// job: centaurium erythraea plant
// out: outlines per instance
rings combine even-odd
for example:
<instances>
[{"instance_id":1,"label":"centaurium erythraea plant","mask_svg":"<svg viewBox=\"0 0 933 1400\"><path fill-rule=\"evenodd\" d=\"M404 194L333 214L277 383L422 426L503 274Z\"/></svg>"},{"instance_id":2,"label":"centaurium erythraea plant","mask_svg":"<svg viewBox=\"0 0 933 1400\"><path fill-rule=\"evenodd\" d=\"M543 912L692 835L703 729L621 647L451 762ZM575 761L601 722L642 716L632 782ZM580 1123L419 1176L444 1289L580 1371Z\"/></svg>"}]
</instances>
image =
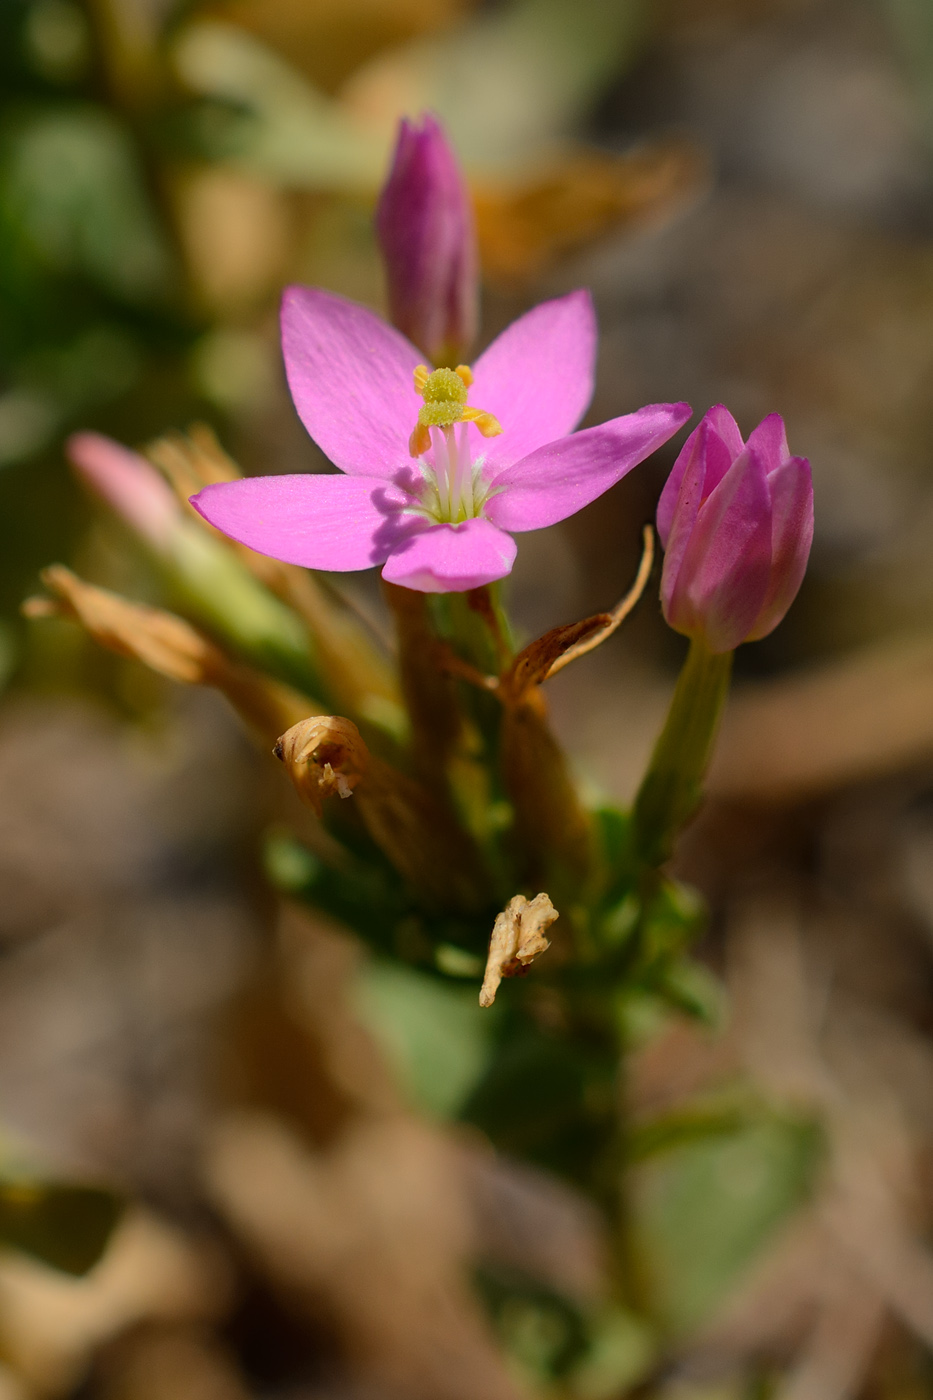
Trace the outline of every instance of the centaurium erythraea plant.
<instances>
[{"instance_id":1,"label":"centaurium erythraea plant","mask_svg":"<svg viewBox=\"0 0 933 1400\"><path fill-rule=\"evenodd\" d=\"M507 575L517 552L512 535L563 520L598 497L678 430L691 412L685 403L654 405L576 432L592 395L596 339L594 308L586 291L542 303L510 326L468 368L477 299L475 242L466 184L435 118L404 124L376 221L387 265L391 326L374 313L326 290L292 287L283 298L283 349L289 384L301 421L337 471L328 474L235 478L235 469L211 475L188 449L176 442L150 448L179 496L188 497L191 482L206 483L192 499L204 520L195 520L171 496L149 461L91 433L72 438L69 453L85 481L123 517L159 562L178 605L212 637L157 609L137 607L53 569L35 614L79 617L90 632L177 680L216 685L272 747L301 794L329 829L301 896L331 916L348 923L384 957L416 962L423 975L419 998L441 978L478 975L489 952L480 1005L493 1002L501 977L532 975L505 991L506 1011L462 1113L498 1145L567 1170L575 1182L588 1184L612 1215L622 1197L613 1184L627 1156L617 1069L626 1049L627 996L684 1008L692 1004L683 951L701 923L697 902L669 877L666 866L683 825L695 811L727 690L733 649L782 619L801 582L812 537L812 489L805 459L793 458L774 414L752 433L746 444L727 409L708 412L682 450L661 497L657 525L665 555L661 607L670 625L690 638L689 652L632 812L590 811L547 723L540 687L560 667L609 637L639 594L639 585L613 612L553 628L515 655L489 584ZM397 634L395 660L378 653L404 706L403 723L387 725L366 632L349 648L347 620L325 586L295 565L336 572L381 566ZM166 447L189 453L193 477L166 468ZM555 953L548 953L549 931L560 910ZM627 1317L638 1288L621 1287ZM627 1228L626 1210L609 1221L619 1234Z\"/></svg>"}]
</instances>

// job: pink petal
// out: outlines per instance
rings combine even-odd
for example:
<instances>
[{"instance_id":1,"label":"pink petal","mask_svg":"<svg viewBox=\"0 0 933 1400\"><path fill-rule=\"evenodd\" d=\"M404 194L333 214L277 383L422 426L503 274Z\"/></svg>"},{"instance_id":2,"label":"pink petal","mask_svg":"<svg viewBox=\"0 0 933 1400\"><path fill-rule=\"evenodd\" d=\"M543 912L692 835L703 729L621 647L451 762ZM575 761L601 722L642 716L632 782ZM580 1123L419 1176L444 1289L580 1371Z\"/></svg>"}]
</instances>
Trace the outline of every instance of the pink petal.
<instances>
[{"instance_id":1,"label":"pink petal","mask_svg":"<svg viewBox=\"0 0 933 1400\"><path fill-rule=\"evenodd\" d=\"M687 464L693 453L699 437L703 437L706 462L701 499L710 494L736 458L744 449L744 444L737 424L729 411L722 405L716 405L708 410L698 427L685 443L663 488L657 508L657 526L663 549L667 549L674 512Z\"/></svg>"},{"instance_id":2,"label":"pink petal","mask_svg":"<svg viewBox=\"0 0 933 1400\"><path fill-rule=\"evenodd\" d=\"M592 398L597 336L595 316L589 292L580 290L558 299L542 303L511 324L476 361L470 403L493 414L504 428L502 434L483 445L493 472L519 460L533 451L574 430Z\"/></svg>"},{"instance_id":3,"label":"pink petal","mask_svg":"<svg viewBox=\"0 0 933 1400\"><path fill-rule=\"evenodd\" d=\"M667 558L662 579L662 596L668 621L678 630L702 634L713 652L729 651L745 640L764 600L768 588L771 558L771 509L765 464L759 453L746 448L699 511L680 568L672 587L667 578Z\"/></svg>"},{"instance_id":4,"label":"pink petal","mask_svg":"<svg viewBox=\"0 0 933 1400\"><path fill-rule=\"evenodd\" d=\"M494 490L484 510L488 518L504 529L519 531L538 529L561 521L596 499L672 436L691 415L689 404L654 404L632 413L552 442L498 473L494 478Z\"/></svg>"},{"instance_id":5,"label":"pink petal","mask_svg":"<svg viewBox=\"0 0 933 1400\"><path fill-rule=\"evenodd\" d=\"M784 422L781 416L775 413L767 416L753 431L748 440L748 446L761 453L769 473L788 460L789 452Z\"/></svg>"},{"instance_id":6,"label":"pink petal","mask_svg":"<svg viewBox=\"0 0 933 1400\"><path fill-rule=\"evenodd\" d=\"M769 634L783 618L797 594L806 569L813 537L814 519L812 482L809 462L805 459L792 457L769 474L768 482L772 499L772 552L771 575L768 591L747 640L756 640Z\"/></svg>"},{"instance_id":7,"label":"pink petal","mask_svg":"<svg viewBox=\"0 0 933 1400\"><path fill-rule=\"evenodd\" d=\"M459 525L439 524L428 528L393 551L381 574L386 580L421 592L457 592L469 590L504 577L511 571L517 550L514 540L486 519L474 518Z\"/></svg>"},{"instance_id":8,"label":"pink petal","mask_svg":"<svg viewBox=\"0 0 933 1400\"><path fill-rule=\"evenodd\" d=\"M414 500L405 492L379 478L346 477L335 475L298 474L250 478L207 486L190 499L195 508L215 527L256 551L290 563L323 570L344 571L364 569L383 562L393 548L427 525L422 517L400 514Z\"/></svg>"},{"instance_id":9,"label":"pink petal","mask_svg":"<svg viewBox=\"0 0 933 1400\"><path fill-rule=\"evenodd\" d=\"M80 432L69 436L66 445L67 456L90 487L145 540L157 550L167 548L181 517L181 508L173 492L157 470L145 458L110 438L93 432Z\"/></svg>"},{"instance_id":10,"label":"pink petal","mask_svg":"<svg viewBox=\"0 0 933 1400\"><path fill-rule=\"evenodd\" d=\"M421 358L409 341L368 309L335 294L301 286L291 286L284 294L282 308L282 344L289 386L298 414L312 438L335 465L348 474L388 477L410 464L408 440L423 402L413 387L413 370Z\"/></svg>"}]
</instances>

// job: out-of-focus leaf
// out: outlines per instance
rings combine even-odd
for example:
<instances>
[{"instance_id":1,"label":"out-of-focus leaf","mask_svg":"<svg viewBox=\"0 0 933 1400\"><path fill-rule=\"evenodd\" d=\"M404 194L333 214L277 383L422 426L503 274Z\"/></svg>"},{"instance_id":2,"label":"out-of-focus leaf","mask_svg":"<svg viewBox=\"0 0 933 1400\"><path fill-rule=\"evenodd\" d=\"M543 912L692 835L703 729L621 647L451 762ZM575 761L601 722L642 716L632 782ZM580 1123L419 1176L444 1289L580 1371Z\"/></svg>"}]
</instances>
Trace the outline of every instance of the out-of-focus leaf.
<instances>
[{"instance_id":1,"label":"out-of-focus leaf","mask_svg":"<svg viewBox=\"0 0 933 1400\"><path fill-rule=\"evenodd\" d=\"M254 120L239 125L236 160L285 183L345 189L376 188L383 172L392 133L375 134L354 125L345 112L286 62L249 33L223 22L202 20L189 26L179 35L174 54L176 69L181 79L193 92L248 109Z\"/></svg>"},{"instance_id":2,"label":"out-of-focus leaf","mask_svg":"<svg viewBox=\"0 0 933 1400\"><path fill-rule=\"evenodd\" d=\"M933 144L933 9L927 0L881 0L881 6L889 21L907 68L913 79L916 100L928 143Z\"/></svg>"},{"instance_id":3,"label":"out-of-focus leaf","mask_svg":"<svg viewBox=\"0 0 933 1400\"><path fill-rule=\"evenodd\" d=\"M501 1343L520 1373L524 1374L533 1388L564 1377L586 1351L588 1339L585 1319L577 1306L553 1290L526 1278L485 1268L477 1272L476 1282L490 1312Z\"/></svg>"},{"instance_id":4,"label":"out-of-focus leaf","mask_svg":"<svg viewBox=\"0 0 933 1400\"><path fill-rule=\"evenodd\" d=\"M808 1197L820 1155L821 1138L817 1129L808 1123L776 1118L731 1133L689 1143L645 1162L635 1173L632 1196L635 1237L640 1244L643 1268L651 1286L654 1312L667 1329L677 1334L689 1332L708 1317L779 1225Z\"/></svg>"},{"instance_id":5,"label":"out-of-focus leaf","mask_svg":"<svg viewBox=\"0 0 933 1400\"><path fill-rule=\"evenodd\" d=\"M312 5L305 0L228 0L213 10L223 18L251 32L284 55L325 91L335 91L351 72L377 52L417 35L448 27L465 11L463 0L316 0Z\"/></svg>"},{"instance_id":6,"label":"out-of-focus leaf","mask_svg":"<svg viewBox=\"0 0 933 1400\"><path fill-rule=\"evenodd\" d=\"M643 957L649 969L680 953L701 932L707 916L706 904L697 891L679 881L664 880L645 913Z\"/></svg>"},{"instance_id":7,"label":"out-of-focus leaf","mask_svg":"<svg viewBox=\"0 0 933 1400\"><path fill-rule=\"evenodd\" d=\"M674 959L665 969L655 986L658 992L666 1001L693 1018L715 1027L722 1022L725 1012L725 990L712 972L701 963L686 957Z\"/></svg>"},{"instance_id":8,"label":"out-of-focus leaf","mask_svg":"<svg viewBox=\"0 0 933 1400\"><path fill-rule=\"evenodd\" d=\"M620 1308L613 1308L608 1310L591 1325L591 1338L587 1352L572 1374L572 1393L576 1400L615 1400L647 1372L657 1353L657 1342L649 1325L641 1318Z\"/></svg>"},{"instance_id":9,"label":"out-of-focus leaf","mask_svg":"<svg viewBox=\"0 0 933 1400\"><path fill-rule=\"evenodd\" d=\"M384 962L372 962L363 972L357 987L356 1006L365 1023L383 1045L405 1090L415 1104L436 1118L450 1118L456 1114L487 1066L495 1022L479 1006L474 989L451 986L414 970Z\"/></svg>"},{"instance_id":10,"label":"out-of-focus leaf","mask_svg":"<svg viewBox=\"0 0 933 1400\"><path fill-rule=\"evenodd\" d=\"M605 1145L611 1132L615 1063L613 1054L554 1035L548 1035L529 1027L498 1044L488 1070L462 1111L464 1118L480 1127L504 1151L527 1158L575 1179L585 1164Z\"/></svg>"},{"instance_id":11,"label":"out-of-focus leaf","mask_svg":"<svg viewBox=\"0 0 933 1400\"><path fill-rule=\"evenodd\" d=\"M463 161L476 171L528 178L532 169L551 155L553 142L566 134L590 105L596 102L607 81L630 64L637 53L646 13L642 0L517 0L447 34L411 43L382 55L352 77L343 98L358 119L379 128L391 127L400 111L435 110L440 114Z\"/></svg>"},{"instance_id":12,"label":"out-of-focus leaf","mask_svg":"<svg viewBox=\"0 0 933 1400\"><path fill-rule=\"evenodd\" d=\"M162 298L171 282L171 264L128 136L107 112L91 105L68 105L34 111L11 123L5 134L0 162L0 203L6 223L14 225L33 258L52 273L81 272L110 292L132 303Z\"/></svg>"},{"instance_id":13,"label":"out-of-focus leaf","mask_svg":"<svg viewBox=\"0 0 933 1400\"><path fill-rule=\"evenodd\" d=\"M715 1139L731 1136L748 1128L760 1117L747 1103L726 1102L718 1104L701 1104L666 1114L636 1125L628 1134L628 1154L630 1161L637 1162L698 1143L708 1143Z\"/></svg>"},{"instance_id":14,"label":"out-of-focus leaf","mask_svg":"<svg viewBox=\"0 0 933 1400\"><path fill-rule=\"evenodd\" d=\"M62 1271L75 1275L84 1275L99 1261L123 1209L123 1202L111 1192L97 1187L62 1184L7 1181L0 1183L0 1242L29 1254Z\"/></svg>"},{"instance_id":15,"label":"out-of-focus leaf","mask_svg":"<svg viewBox=\"0 0 933 1400\"><path fill-rule=\"evenodd\" d=\"M519 0L474 22L387 50L356 71L337 98L330 99L280 56L243 30L216 20L197 20L182 30L175 48L176 71L192 92L251 111L255 120L240 127L238 161L286 183L345 190L377 188L400 114L432 108L440 114L462 159L476 174L524 178L551 162L554 144L598 97L609 78L632 63L644 24L644 0Z\"/></svg>"}]
</instances>

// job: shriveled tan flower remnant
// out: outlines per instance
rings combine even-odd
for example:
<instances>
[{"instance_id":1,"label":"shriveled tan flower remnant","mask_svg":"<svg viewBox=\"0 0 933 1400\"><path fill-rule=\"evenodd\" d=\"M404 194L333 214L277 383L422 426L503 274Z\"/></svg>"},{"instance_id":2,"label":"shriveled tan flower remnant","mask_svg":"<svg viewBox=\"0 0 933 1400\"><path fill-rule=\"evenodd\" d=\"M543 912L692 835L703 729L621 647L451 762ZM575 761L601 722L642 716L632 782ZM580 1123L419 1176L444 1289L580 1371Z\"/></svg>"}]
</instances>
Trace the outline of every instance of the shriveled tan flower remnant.
<instances>
[{"instance_id":1,"label":"shriveled tan flower remnant","mask_svg":"<svg viewBox=\"0 0 933 1400\"><path fill-rule=\"evenodd\" d=\"M331 796L349 798L369 763L369 753L355 725L350 721L338 716L316 716L300 722L279 738L274 750L276 756L285 763L296 787L318 816L322 816L324 799Z\"/></svg>"},{"instance_id":2,"label":"shriveled tan flower remnant","mask_svg":"<svg viewBox=\"0 0 933 1400\"><path fill-rule=\"evenodd\" d=\"M468 910L480 907L489 881L475 844L431 791L417 779L369 751L355 724L341 716L314 716L295 725L280 737L274 751L283 762L300 796L321 816L326 797L354 795L354 805L370 836L422 900L442 908L453 907Z\"/></svg>"},{"instance_id":3,"label":"shriveled tan flower remnant","mask_svg":"<svg viewBox=\"0 0 933 1400\"><path fill-rule=\"evenodd\" d=\"M546 893L540 893L530 901L524 895L515 895L504 911L497 916L491 938L483 984L479 997L480 1005L485 1008L493 1004L500 981L504 978L524 974L535 957L547 950L550 945L544 931L560 917Z\"/></svg>"}]
</instances>

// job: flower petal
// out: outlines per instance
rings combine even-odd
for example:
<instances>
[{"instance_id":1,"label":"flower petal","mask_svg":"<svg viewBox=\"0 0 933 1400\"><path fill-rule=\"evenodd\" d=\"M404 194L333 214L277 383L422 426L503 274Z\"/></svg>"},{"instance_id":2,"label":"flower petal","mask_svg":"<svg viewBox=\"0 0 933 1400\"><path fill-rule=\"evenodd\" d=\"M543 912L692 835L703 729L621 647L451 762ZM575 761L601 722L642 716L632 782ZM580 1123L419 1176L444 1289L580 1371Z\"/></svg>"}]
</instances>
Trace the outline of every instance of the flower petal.
<instances>
[{"instance_id":1,"label":"flower petal","mask_svg":"<svg viewBox=\"0 0 933 1400\"><path fill-rule=\"evenodd\" d=\"M686 403L653 405L547 444L494 476L495 494L489 496L485 511L488 518L504 529L519 531L538 529L561 521L596 499L667 440L685 423L692 411Z\"/></svg>"},{"instance_id":2,"label":"flower petal","mask_svg":"<svg viewBox=\"0 0 933 1400\"><path fill-rule=\"evenodd\" d=\"M504 577L511 571L517 550L514 540L486 519L474 518L459 525L441 524L432 526L393 550L382 572L385 580L422 592L459 592L471 589Z\"/></svg>"},{"instance_id":3,"label":"flower petal","mask_svg":"<svg viewBox=\"0 0 933 1400\"><path fill-rule=\"evenodd\" d=\"M393 548L426 527L424 518L400 513L415 503L407 493L381 479L318 474L255 477L205 486L191 501L200 514L218 529L258 552L290 563L323 570L344 571L364 569L383 562Z\"/></svg>"},{"instance_id":4,"label":"flower petal","mask_svg":"<svg viewBox=\"0 0 933 1400\"><path fill-rule=\"evenodd\" d=\"M488 348L473 365L474 380L469 401L497 417L504 432L486 446L488 463L495 472L575 429L592 398L597 338L596 320L590 294L582 289L563 297L540 304L511 324Z\"/></svg>"},{"instance_id":5,"label":"flower petal","mask_svg":"<svg viewBox=\"0 0 933 1400\"><path fill-rule=\"evenodd\" d=\"M771 561L771 506L764 460L758 452L746 448L699 511L673 588L662 574L662 599L667 619L677 630L702 634L713 652L729 651L746 639L768 590Z\"/></svg>"},{"instance_id":6,"label":"flower petal","mask_svg":"<svg viewBox=\"0 0 933 1400\"><path fill-rule=\"evenodd\" d=\"M768 482L772 500L772 552L771 577L768 591L747 640L756 640L769 634L783 618L797 594L806 569L813 537L814 520L812 479L808 459L792 457L769 474Z\"/></svg>"},{"instance_id":7,"label":"flower petal","mask_svg":"<svg viewBox=\"0 0 933 1400\"><path fill-rule=\"evenodd\" d=\"M766 470L770 473L790 458L784 422L780 414L774 413L765 417L749 436L748 445L761 453L766 466Z\"/></svg>"},{"instance_id":8,"label":"flower petal","mask_svg":"<svg viewBox=\"0 0 933 1400\"><path fill-rule=\"evenodd\" d=\"M413 371L421 357L407 339L368 309L335 294L302 286L288 287L282 302L282 345L290 391L301 420L315 442L335 465L348 474L388 477L410 464L408 440L423 402L413 387Z\"/></svg>"},{"instance_id":9,"label":"flower petal","mask_svg":"<svg viewBox=\"0 0 933 1400\"><path fill-rule=\"evenodd\" d=\"M744 444L738 426L730 412L722 405L715 405L708 410L697 429L688 438L677 459L660 496L657 509L657 527L663 549L667 549L675 508L686 468L696 447L697 441L702 437L706 462L700 500L709 495L744 448Z\"/></svg>"}]
</instances>

